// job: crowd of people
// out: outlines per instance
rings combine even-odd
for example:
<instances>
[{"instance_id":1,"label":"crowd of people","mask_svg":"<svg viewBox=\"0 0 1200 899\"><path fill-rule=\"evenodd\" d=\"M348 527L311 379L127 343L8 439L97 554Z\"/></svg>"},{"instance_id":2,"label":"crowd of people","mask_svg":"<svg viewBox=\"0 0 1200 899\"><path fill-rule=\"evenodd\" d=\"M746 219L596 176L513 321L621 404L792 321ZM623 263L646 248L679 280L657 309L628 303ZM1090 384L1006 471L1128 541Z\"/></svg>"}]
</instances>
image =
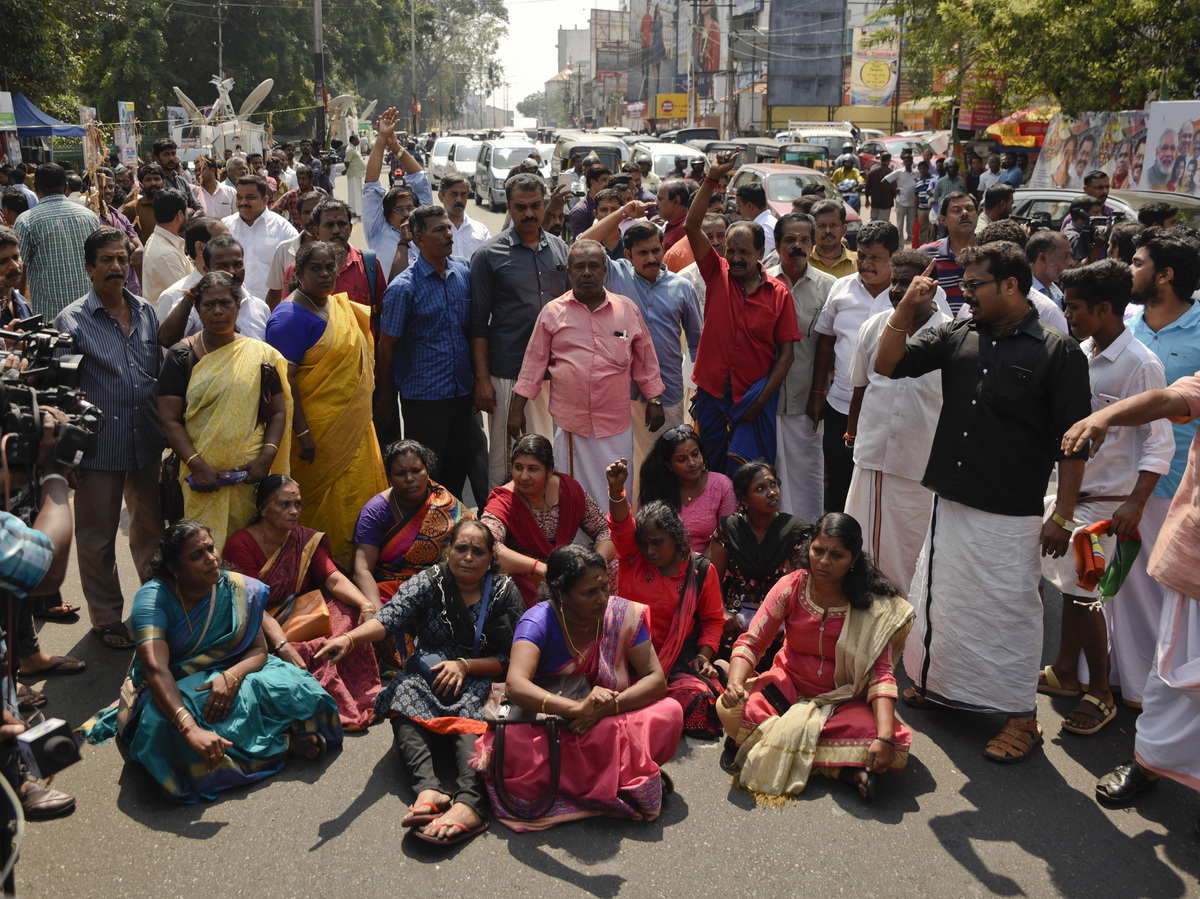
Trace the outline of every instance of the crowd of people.
<instances>
[{"instance_id":1,"label":"crowd of people","mask_svg":"<svg viewBox=\"0 0 1200 899\"><path fill-rule=\"evenodd\" d=\"M107 422L74 473L74 535L83 595L96 639L135 658L116 701L81 728L92 743L112 739L177 802L196 802L274 774L292 757L315 760L353 731L390 718L401 771L415 795L402 824L420 840L447 845L479 835L493 818L520 832L596 815L654 821L674 786L665 767L685 734L725 739L720 767L764 803L796 796L815 772L873 799L879 777L903 769L915 745L896 703L1000 714L1005 725L982 750L996 763L1022 762L1043 739L1037 692L1082 697L1061 727L1094 735L1126 705L1138 705L1136 756L1096 784L1100 800L1125 804L1165 776L1195 785L1200 717L1194 672L1200 625L1196 521L1200 236L1186 228L1122 224L1079 257L1068 233L1029 229L1005 218L1012 188L999 177L978 197L953 185L935 190L941 233L916 249L886 215L872 216L848 249L842 200L809 194L776 220L758 192L738 190L739 217L718 212L737 153L645 192L637 165L618 173L582 160L587 195L565 216L570 188L551 189L530 165L507 179L507 226L495 236L465 213L471 186L453 174L433 188L385 110L350 205L319 192L309 142L289 183L286 152L252 162L203 160L195 192L181 184L175 145L162 139L127 188L129 170L97 172L94 211L71 201L64 169L43 164L33 176L38 203L0 231L5 327L36 313L75 340L85 391ZM55 470L2 522L40 548L6 558L4 580L17 596L14 641L25 677L82 670L82 661L40 653L31 621L37 609L69 610L47 573L62 562L66 478ZM1062 643L1054 664L1041 666L1043 583L1063 591ZM123 505L140 588L127 604L114 561ZM74 801L17 773L50 815ZM389 152L405 175L386 191L379 179ZM904 198L904 226L922 228L917 192ZM360 214L369 249L348 242ZM27 689L15 701L30 707L47 698Z\"/></svg>"}]
</instances>

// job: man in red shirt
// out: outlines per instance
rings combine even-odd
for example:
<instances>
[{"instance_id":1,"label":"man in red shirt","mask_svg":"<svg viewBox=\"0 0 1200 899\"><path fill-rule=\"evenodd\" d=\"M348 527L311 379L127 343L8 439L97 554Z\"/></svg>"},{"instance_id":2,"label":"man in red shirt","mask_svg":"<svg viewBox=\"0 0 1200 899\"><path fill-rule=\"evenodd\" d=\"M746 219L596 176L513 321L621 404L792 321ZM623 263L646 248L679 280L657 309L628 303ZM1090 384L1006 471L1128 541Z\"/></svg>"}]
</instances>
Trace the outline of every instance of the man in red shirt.
<instances>
[{"instance_id":1,"label":"man in red shirt","mask_svg":"<svg viewBox=\"0 0 1200 899\"><path fill-rule=\"evenodd\" d=\"M793 361L793 342L802 339L789 287L766 274L761 264L766 240L761 226L751 222L736 222L727 229L724 259L714 252L702 226L709 199L721 176L733 169L739 150L721 153L691 203L684 227L706 287L703 328L692 380L698 385L695 409L700 438L711 469L732 475L743 462L762 458L774 464L776 443L775 425L777 393Z\"/></svg>"},{"instance_id":2,"label":"man in red shirt","mask_svg":"<svg viewBox=\"0 0 1200 899\"><path fill-rule=\"evenodd\" d=\"M349 240L352 230L350 206L343 201L327 197L317 204L312 213L317 239L332 244L342 259L334 292L347 294L351 300L371 308L372 314L373 330L377 330L378 317L387 283L373 251L368 251L370 258L365 257L364 252L350 245ZM375 285L371 284L367 267L373 268ZM285 283L290 279L294 264L288 268L285 278Z\"/></svg>"}]
</instances>

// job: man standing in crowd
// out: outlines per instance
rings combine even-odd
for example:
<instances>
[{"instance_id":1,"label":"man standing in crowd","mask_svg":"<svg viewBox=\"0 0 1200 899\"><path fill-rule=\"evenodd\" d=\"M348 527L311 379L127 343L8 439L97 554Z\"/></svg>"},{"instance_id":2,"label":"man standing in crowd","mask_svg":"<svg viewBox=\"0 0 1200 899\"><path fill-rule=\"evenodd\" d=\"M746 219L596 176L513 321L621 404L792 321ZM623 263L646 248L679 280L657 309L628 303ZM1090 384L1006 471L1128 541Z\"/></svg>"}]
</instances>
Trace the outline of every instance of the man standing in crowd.
<instances>
[{"instance_id":1,"label":"man standing in crowd","mask_svg":"<svg viewBox=\"0 0 1200 899\"><path fill-rule=\"evenodd\" d=\"M951 193L958 192L963 192L971 196L974 204L973 196L967 191L967 186L964 178L959 175L959 163L951 156L944 161L944 173L940 172L933 187L933 193L931 197L931 204L940 219L944 217L946 200ZM945 222L938 221L940 228L945 229ZM940 159L938 164L943 164ZM922 247L922 252L927 251Z\"/></svg>"},{"instance_id":2,"label":"man standing in crowd","mask_svg":"<svg viewBox=\"0 0 1200 899\"><path fill-rule=\"evenodd\" d=\"M267 294L264 300L271 311L281 302L286 284L286 274L292 269L298 247L317 239L315 226L312 221L315 206L327 196L314 191L300 195L298 203L298 218L304 225L296 236L281 243L276 247L267 279Z\"/></svg>"},{"instance_id":3,"label":"man standing in crowd","mask_svg":"<svg viewBox=\"0 0 1200 899\"><path fill-rule=\"evenodd\" d=\"M922 483L935 494L930 523L909 595L917 617L905 644L904 665L914 685L903 693L907 702L919 706L934 704L1007 715L1003 729L988 744L984 755L997 762L1018 762L1043 740L1036 716L1037 678L1042 647L1041 554L1067 554L1086 448L1062 459L1056 450L1063 433L1090 410L1087 362L1074 340L1042 322L1027 300L1033 277L1024 253L1014 243L998 242L962 250L965 275L962 287L973 318L942 325L908 340L917 310L935 293L934 262L915 280L886 324L875 360L875 372L895 378L913 378L941 369L943 405ZM1048 520L1043 524L1045 490L1055 461L1059 461L1057 497ZM996 577L996 546L1005 546L1004 577Z\"/></svg>"},{"instance_id":4,"label":"man standing in crowd","mask_svg":"<svg viewBox=\"0 0 1200 899\"><path fill-rule=\"evenodd\" d=\"M1033 275L1033 289L1045 295L1061 309L1063 305L1063 290L1058 286L1063 273L1073 265L1071 245L1064 235L1048 230L1042 230L1031 235L1025 245L1026 253Z\"/></svg>"},{"instance_id":5,"label":"man standing in crowd","mask_svg":"<svg viewBox=\"0 0 1200 899\"><path fill-rule=\"evenodd\" d=\"M658 188L657 199L659 214L665 228L663 240L665 250L669 250L686 235L684 225L694 195L683 180L676 178L674 179L664 179Z\"/></svg>"},{"instance_id":6,"label":"man standing in crowd","mask_svg":"<svg viewBox=\"0 0 1200 899\"><path fill-rule=\"evenodd\" d=\"M1000 182L1001 176L1001 159L999 154L995 153L991 153L988 157L987 162L987 168L979 177L977 192L981 195L986 194L986 191L995 184Z\"/></svg>"},{"instance_id":7,"label":"man standing in crowd","mask_svg":"<svg viewBox=\"0 0 1200 899\"><path fill-rule=\"evenodd\" d=\"M1009 219L1012 213L1013 205L1013 193L1011 185L998 183L991 186L983 193L983 213L978 216L975 226L975 232L978 237L990 223Z\"/></svg>"},{"instance_id":8,"label":"man standing in crowd","mask_svg":"<svg viewBox=\"0 0 1200 899\"><path fill-rule=\"evenodd\" d=\"M420 256L390 284L384 297L376 364L378 386L375 407L376 428L386 428L395 412L395 394L398 389L405 436L432 448L440 461L438 481L461 500L472 456L474 390L467 331L470 315L470 268L464 260L452 256L454 245L453 225L440 206L426 206L415 209L409 221ZM384 384L388 379L395 385L390 389Z\"/></svg>"},{"instance_id":9,"label":"man standing in crowd","mask_svg":"<svg viewBox=\"0 0 1200 899\"><path fill-rule=\"evenodd\" d=\"M969 151L965 155L967 170L964 178L966 185L966 189L976 200L977 204L982 201L982 190L980 186L980 180L985 171L982 159L977 155Z\"/></svg>"},{"instance_id":10,"label":"man standing in crowd","mask_svg":"<svg viewBox=\"0 0 1200 899\"><path fill-rule=\"evenodd\" d=\"M144 252L144 248L136 230L115 203L116 181L112 169L101 167L96 170L98 197L98 216L102 226L119 228L130 238L132 248L131 265L126 286L135 295L142 296L142 287L133 266L141 267Z\"/></svg>"},{"instance_id":11,"label":"man standing in crowd","mask_svg":"<svg viewBox=\"0 0 1200 899\"><path fill-rule=\"evenodd\" d=\"M203 208L191 189L192 185L187 177L183 174L178 156L176 143L170 137L163 137L155 140L152 146L153 160L163 168L164 188L179 191L184 197L190 213L203 214Z\"/></svg>"},{"instance_id":12,"label":"man standing in crowd","mask_svg":"<svg viewBox=\"0 0 1200 899\"><path fill-rule=\"evenodd\" d=\"M123 622L124 601L115 556L116 539L121 523L122 500L128 510L129 544L135 566L143 582L161 533L161 519L158 483L164 439L157 413L157 374L159 367L158 321L152 306L123 287L129 265L129 242L122 231L103 227L90 235L84 243L86 273L91 285L85 295L65 307L54 321L54 327L75 337L75 351L83 356L81 384L89 400L103 411L106 426L96 436L94 447L81 461L74 501L76 541L81 584L94 631L109 647L124 649L134 645Z\"/></svg>"},{"instance_id":13,"label":"man standing in crowd","mask_svg":"<svg viewBox=\"0 0 1200 899\"><path fill-rule=\"evenodd\" d=\"M902 246L911 246L914 238L914 225L916 217L916 187L918 175L913 168L912 149L906 147L901 154L902 167L887 174L884 180L893 186L895 191L896 224L900 234L900 242Z\"/></svg>"},{"instance_id":14,"label":"man standing in crowd","mask_svg":"<svg viewBox=\"0 0 1200 899\"><path fill-rule=\"evenodd\" d=\"M765 243L761 227L753 222L737 222L727 230L725 259L714 253L702 225L709 198L720 177L732 170L739 151L720 153L686 215L686 233L706 286L704 325L692 378L697 386L696 413L700 437L710 470L731 474L744 462L760 458L773 462L776 449L775 421L778 392L793 361L793 343L801 339L792 298L786 286L767 275L761 264Z\"/></svg>"},{"instance_id":15,"label":"man standing in crowd","mask_svg":"<svg viewBox=\"0 0 1200 899\"><path fill-rule=\"evenodd\" d=\"M1132 278L1129 267L1113 259L1064 272L1065 308L1072 331L1088 361L1093 413L1125 398L1166 387L1163 366L1156 356L1126 329L1122 317L1131 294ZM1102 596L1081 584L1074 552L1062 558L1042 558L1043 577L1062 592L1061 630L1057 659L1039 675L1039 693L1078 695L1081 680L1089 685L1079 704L1062 720L1065 731L1086 735L1096 733L1117 715L1109 678L1109 619L1113 607L1128 600L1123 590L1120 599L1101 608ZM1137 531L1145 507L1161 475L1168 473L1175 447L1169 423L1161 419L1149 425L1117 428L1086 464L1076 512L1072 540L1077 540L1082 530L1098 522L1111 521L1107 534L1097 535L1104 558L1114 564L1117 538L1131 538ZM1086 659L1087 670L1079 670L1080 650Z\"/></svg>"},{"instance_id":16,"label":"man standing in crowd","mask_svg":"<svg viewBox=\"0 0 1200 899\"><path fill-rule=\"evenodd\" d=\"M936 216L932 215L931 204L931 197L933 182L930 173L930 163L923 159L917 163L918 176L915 189L917 202L917 218L919 226L918 245L923 245L933 241L936 236Z\"/></svg>"},{"instance_id":17,"label":"man standing in crowd","mask_svg":"<svg viewBox=\"0 0 1200 899\"><path fill-rule=\"evenodd\" d=\"M396 127L399 120L399 113L392 107L380 114L376 121L377 136L367 163L363 193L363 230L370 248L374 249L388 284L415 259L418 253L406 226L409 215L419 205L432 205L432 193L427 174L411 153L402 148L396 135ZM406 187L396 186L385 192L379 181L384 161L384 151L389 148L397 156L404 173Z\"/></svg>"},{"instance_id":18,"label":"man standing in crowd","mask_svg":"<svg viewBox=\"0 0 1200 899\"><path fill-rule=\"evenodd\" d=\"M645 205L635 201L599 220L580 238L600 241L619 232L619 226L627 217L639 219L625 231L623 258L609 259L604 286L612 293L635 301L652 340L663 386L662 399L665 426L673 429L685 421L683 369L684 358L680 335L684 335L690 357L695 361L702 329L702 313L694 289L685 278L668 270L662 263L663 253L661 232L658 226L641 218L645 213ZM634 494L640 487L639 468L658 436L648 429L635 427L633 431L633 453L625 457L632 461ZM646 421L648 398L633 383L630 395L632 421Z\"/></svg>"},{"instance_id":19,"label":"man standing in crowd","mask_svg":"<svg viewBox=\"0 0 1200 899\"><path fill-rule=\"evenodd\" d=\"M585 176L587 194L575 206L570 213L569 219L573 238L578 239L595 221L596 202L595 198L598 193L606 188L612 175L611 169L603 165L598 164L590 167Z\"/></svg>"},{"instance_id":20,"label":"man standing in crowd","mask_svg":"<svg viewBox=\"0 0 1200 899\"><path fill-rule=\"evenodd\" d=\"M25 277L19 250L19 238L14 230L6 226L0 226L0 328L8 328L10 323L28 318L34 314L31 305L19 290Z\"/></svg>"},{"instance_id":21,"label":"man standing in crowd","mask_svg":"<svg viewBox=\"0 0 1200 899\"><path fill-rule=\"evenodd\" d=\"M236 189L230 187L217 181L217 167L215 162L210 156L201 156L196 159L197 175L200 182L191 188L194 195L200 202L205 216L223 218L236 212Z\"/></svg>"},{"instance_id":22,"label":"man standing in crowd","mask_svg":"<svg viewBox=\"0 0 1200 899\"><path fill-rule=\"evenodd\" d=\"M861 328L872 312L885 309L892 276L891 257L899 248L899 232L889 222L871 221L860 231L856 261L857 273L837 280L833 286L814 327L819 339L813 361L812 383L806 409L814 430L824 420L823 449L825 483L824 506L826 512L843 512L854 468L851 450L846 445L847 427L853 388L850 378L850 366Z\"/></svg>"},{"instance_id":23,"label":"man standing in crowd","mask_svg":"<svg viewBox=\"0 0 1200 899\"><path fill-rule=\"evenodd\" d=\"M701 227L714 253L721 258L725 258L725 241L728 227L725 216L713 213L705 213ZM706 300L706 292L704 279L700 272L698 264L694 260L679 270L679 274L691 284L696 293L700 308L703 313ZM682 241L676 244L676 248L687 246L687 256L691 259L691 247L689 241ZM688 390L692 389L691 384L685 382ZM664 253L665 262L670 253Z\"/></svg>"},{"instance_id":24,"label":"man standing in crowd","mask_svg":"<svg viewBox=\"0 0 1200 899\"><path fill-rule=\"evenodd\" d=\"M313 170L308 165L298 165L296 171L297 188L290 190L271 205L272 211L284 217L297 229L303 228L306 223L299 214L298 201L301 195L314 191L323 196L329 196L325 190L314 187L314 181Z\"/></svg>"},{"instance_id":25,"label":"man standing in crowd","mask_svg":"<svg viewBox=\"0 0 1200 899\"><path fill-rule=\"evenodd\" d=\"M357 134L351 134L349 138L349 144L346 149L344 162L345 166L344 174L347 179L347 191L349 204L355 217L361 220L362 214L363 180L366 168L365 163L359 148L360 139Z\"/></svg>"},{"instance_id":26,"label":"man standing in crowd","mask_svg":"<svg viewBox=\"0 0 1200 899\"><path fill-rule=\"evenodd\" d=\"M127 201L122 211L134 226L144 246L156 225L153 212L153 196L164 187L163 168L156 163L149 163L141 166L138 173L139 195Z\"/></svg>"},{"instance_id":27,"label":"man standing in crowd","mask_svg":"<svg viewBox=\"0 0 1200 899\"><path fill-rule=\"evenodd\" d=\"M866 205L871 209L870 216L871 220L889 221L896 196L896 187L885 179L892 172L891 161L891 154L886 151L880 154L877 165L868 172L865 185Z\"/></svg>"},{"instance_id":28,"label":"man standing in crowd","mask_svg":"<svg viewBox=\"0 0 1200 899\"><path fill-rule=\"evenodd\" d=\"M757 224L762 228L765 240L764 255L769 254L775 249L774 227L777 221L767 204L765 189L761 183L751 182L738 188L736 192L738 212L744 220Z\"/></svg>"},{"instance_id":29,"label":"man standing in crowd","mask_svg":"<svg viewBox=\"0 0 1200 899\"><path fill-rule=\"evenodd\" d=\"M324 172L323 165L320 158L313 153L313 140L304 137L301 142L301 150L299 159L300 163L309 166L312 170L314 179L314 183L321 183Z\"/></svg>"},{"instance_id":30,"label":"man standing in crowd","mask_svg":"<svg viewBox=\"0 0 1200 899\"><path fill-rule=\"evenodd\" d=\"M939 286L944 292L952 314L956 317L963 302L963 292L961 287L964 271L957 258L963 250L976 244L975 226L977 221L977 213L974 199L962 189L941 195L940 204L940 223L948 235L941 240L920 247L921 251L935 256ZM950 181L949 177L938 182L938 188Z\"/></svg>"},{"instance_id":31,"label":"man standing in crowd","mask_svg":"<svg viewBox=\"0 0 1200 899\"><path fill-rule=\"evenodd\" d=\"M297 232L287 220L267 208L266 200L268 189L265 179L260 176L247 175L239 179L237 190L237 213L222 220L232 235L242 246L245 259L245 286L252 295L263 297L267 292L267 277L276 248L282 243L296 236Z\"/></svg>"},{"instance_id":32,"label":"man standing in crowd","mask_svg":"<svg viewBox=\"0 0 1200 899\"><path fill-rule=\"evenodd\" d=\"M892 274L888 296L891 306L870 316L861 328L850 366L849 378L853 391L844 446L853 453L853 473L846 501L846 512L862 524L864 546L885 573L907 594L930 517L932 495L922 482L942 404L941 376L934 371L917 378L895 381L874 371L875 356L890 317L914 279L924 272L932 259L924 253L903 248L891 257ZM950 321L950 316L938 308L935 295L931 295L916 308L907 334L910 339Z\"/></svg>"},{"instance_id":33,"label":"man standing in crowd","mask_svg":"<svg viewBox=\"0 0 1200 899\"><path fill-rule=\"evenodd\" d=\"M49 322L69 304L87 292L91 286L84 264L84 245L87 237L101 227L98 217L90 210L65 198L66 178L64 170L53 162L38 167L35 177L35 187L39 200L36 206L19 216L13 226L20 240L20 253L25 266L27 288L25 292L35 312L43 315L43 321Z\"/></svg>"},{"instance_id":34,"label":"man standing in crowd","mask_svg":"<svg viewBox=\"0 0 1200 899\"><path fill-rule=\"evenodd\" d=\"M508 435L515 441L525 432L525 405L544 389L543 379L549 371L550 411L556 426L554 440L556 467L574 478L594 500L602 498L607 488L604 459L632 458L634 426L656 432L664 426L663 386L653 341L635 302L604 289L607 256L599 242L581 239L569 251L570 293L549 302L537 316L508 413ZM631 380L648 400L643 419L634 423L627 400Z\"/></svg>"},{"instance_id":35,"label":"man standing in crowd","mask_svg":"<svg viewBox=\"0 0 1200 899\"><path fill-rule=\"evenodd\" d=\"M14 185L0 190L0 219L6 226L11 227L15 224L17 217L31 208L23 191Z\"/></svg>"},{"instance_id":36,"label":"man standing in crowd","mask_svg":"<svg viewBox=\"0 0 1200 899\"><path fill-rule=\"evenodd\" d=\"M201 246L204 230L193 231L192 225L197 221L214 221L201 218L189 225L185 237L190 244L200 247L195 258L196 271L164 292L159 301L159 343L164 346L170 346L186 337L199 332L203 328L194 306L195 297L187 293L208 271L224 272L231 277L240 294L240 304L236 324L239 333L258 340L265 340L266 327L270 316L270 309L264 300L248 293L243 283L244 273L243 251L239 243L226 231L222 231L223 225L219 221L208 229L213 236Z\"/></svg>"},{"instance_id":37,"label":"man standing in crowd","mask_svg":"<svg viewBox=\"0 0 1200 899\"><path fill-rule=\"evenodd\" d=\"M492 237L486 225L471 218L466 211L471 189L466 177L456 172L451 172L443 176L439 185L438 197L452 225L454 240L454 255L470 260L476 250Z\"/></svg>"},{"instance_id":38,"label":"man standing in crowd","mask_svg":"<svg viewBox=\"0 0 1200 899\"><path fill-rule=\"evenodd\" d=\"M793 362L784 380L777 408L776 468L781 482L780 511L795 515L806 521L815 522L824 510L823 424L810 419L807 413L808 401L813 385L813 368L819 337L815 332L815 326L835 281L834 277L809 264L814 248L816 225L811 215L789 213L780 218L775 227L780 264L767 268L767 274L783 283L791 292L801 339L793 343Z\"/></svg>"},{"instance_id":39,"label":"man standing in crowd","mask_svg":"<svg viewBox=\"0 0 1200 899\"><path fill-rule=\"evenodd\" d=\"M1068 209L1067 221L1061 233L1067 237L1072 249L1072 258L1076 264L1085 264L1096 259L1103 246L1095 240L1095 229L1091 222L1091 218L1101 216L1102 204L1097 198L1085 195L1073 199Z\"/></svg>"},{"instance_id":40,"label":"man standing in crowd","mask_svg":"<svg viewBox=\"0 0 1200 899\"><path fill-rule=\"evenodd\" d=\"M238 156L226 159L225 173L226 177L221 183L228 187L236 192L237 183L240 178L249 173L248 164L244 158ZM139 171L139 181L141 176Z\"/></svg>"},{"instance_id":41,"label":"man standing in crowd","mask_svg":"<svg viewBox=\"0 0 1200 899\"><path fill-rule=\"evenodd\" d=\"M489 415L489 456L492 487L508 481L509 419L515 381L522 372L522 364L538 315L546 304L567 292L567 244L541 228L545 205L545 187L540 177L526 173L511 177L505 184L508 211L513 225L479 247L471 261L471 319L470 328L475 384L475 407ZM555 424L548 409L549 391L544 389L531 395L537 399L525 405L524 415L529 431L553 439Z\"/></svg>"},{"instance_id":42,"label":"man standing in crowd","mask_svg":"<svg viewBox=\"0 0 1200 899\"><path fill-rule=\"evenodd\" d=\"M1009 185L1015 189L1023 186L1024 172L1018 165L1015 153L1007 152L1001 158L1002 173L997 181ZM1094 147L1094 140L1089 135L1084 138L1080 145L1080 153L1077 157L1077 162L1082 160L1084 169L1090 160L1090 149L1084 150L1083 148L1089 140Z\"/></svg>"},{"instance_id":43,"label":"man standing in crowd","mask_svg":"<svg viewBox=\"0 0 1200 899\"><path fill-rule=\"evenodd\" d=\"M810 262L819 270L831 275L836 279L853 274L856 270L856 255L845 246L844 238L847 231L845 205L841 199L825 199L812 206L812 215L816 223L816 244Z\"/></svg>"},{"instance_id":44,"label":"man standing in crowd","mask_svg":"<svg viewBox=\"0 0 1200 899\"><path fill-rule=\"evenodd\" d=\"M189 273L193 267L185 250L182 230L188 218L188 206L182 192L171 188L165 188L156 194L153 202L156 222L155 229L146 245L143 258L143 298L152 305L156 303L163 290Z\"/></svg>"},{"instance_id":45,"label":"man standing in crowd","mask_svg":"<svg viewBox=\"0 0 1200 899\"><path fill-rule=\"evenodd\" d=\"M312 213L312 221L316 239L331 244L338 258L339 272L334 292L347 294L349 299L369 308L376 317L381 313L383 296L387 286L373 249L360 250L348 243L353 230L350 207L346 202L325 196L315 206ZM292 267L285 274L285 283L292 273Z\"/></svg>"}]
</instances>

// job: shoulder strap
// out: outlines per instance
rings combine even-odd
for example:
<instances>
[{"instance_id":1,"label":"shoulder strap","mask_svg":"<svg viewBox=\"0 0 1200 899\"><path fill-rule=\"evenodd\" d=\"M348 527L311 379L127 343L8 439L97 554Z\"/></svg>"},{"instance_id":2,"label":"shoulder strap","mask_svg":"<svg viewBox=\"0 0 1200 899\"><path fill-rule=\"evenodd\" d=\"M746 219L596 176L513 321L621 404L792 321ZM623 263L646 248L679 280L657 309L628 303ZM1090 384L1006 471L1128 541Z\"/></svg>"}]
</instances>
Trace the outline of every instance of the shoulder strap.
<instances>
[{"instance_id":1,"label":"shoulder strap","mask_svg":"<svg viewBox=\"0 0 1200 899\"><path fill-rule=\"evenodd\" d=\"M361 249L367 276L369 289L373 308L377 306L380 298L377 295L378 271L378 261L376 252L372 249Z\"/></svg>"}]
</instances>

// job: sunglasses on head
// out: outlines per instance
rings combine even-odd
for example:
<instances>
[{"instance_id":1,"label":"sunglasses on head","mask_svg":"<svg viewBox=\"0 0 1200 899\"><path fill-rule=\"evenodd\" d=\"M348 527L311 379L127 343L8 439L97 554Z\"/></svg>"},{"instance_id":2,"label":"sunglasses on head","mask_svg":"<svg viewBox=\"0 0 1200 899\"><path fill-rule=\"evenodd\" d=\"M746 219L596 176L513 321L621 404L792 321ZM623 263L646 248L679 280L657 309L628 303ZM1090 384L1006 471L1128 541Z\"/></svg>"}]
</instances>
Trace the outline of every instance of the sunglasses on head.
<instances>
[{"instance_id":1,"label":"sunglasses on head","mask_svg":"<svg viewBox=\"0 0 1200 899\"><path fill-rule=\"evenodd\" d=\"M688 424L681 425L670 429L663 433L663 438L669 441L673 441L679 439L696 438L696 433L692 426Z\"/></svg>"}]
</instances>

